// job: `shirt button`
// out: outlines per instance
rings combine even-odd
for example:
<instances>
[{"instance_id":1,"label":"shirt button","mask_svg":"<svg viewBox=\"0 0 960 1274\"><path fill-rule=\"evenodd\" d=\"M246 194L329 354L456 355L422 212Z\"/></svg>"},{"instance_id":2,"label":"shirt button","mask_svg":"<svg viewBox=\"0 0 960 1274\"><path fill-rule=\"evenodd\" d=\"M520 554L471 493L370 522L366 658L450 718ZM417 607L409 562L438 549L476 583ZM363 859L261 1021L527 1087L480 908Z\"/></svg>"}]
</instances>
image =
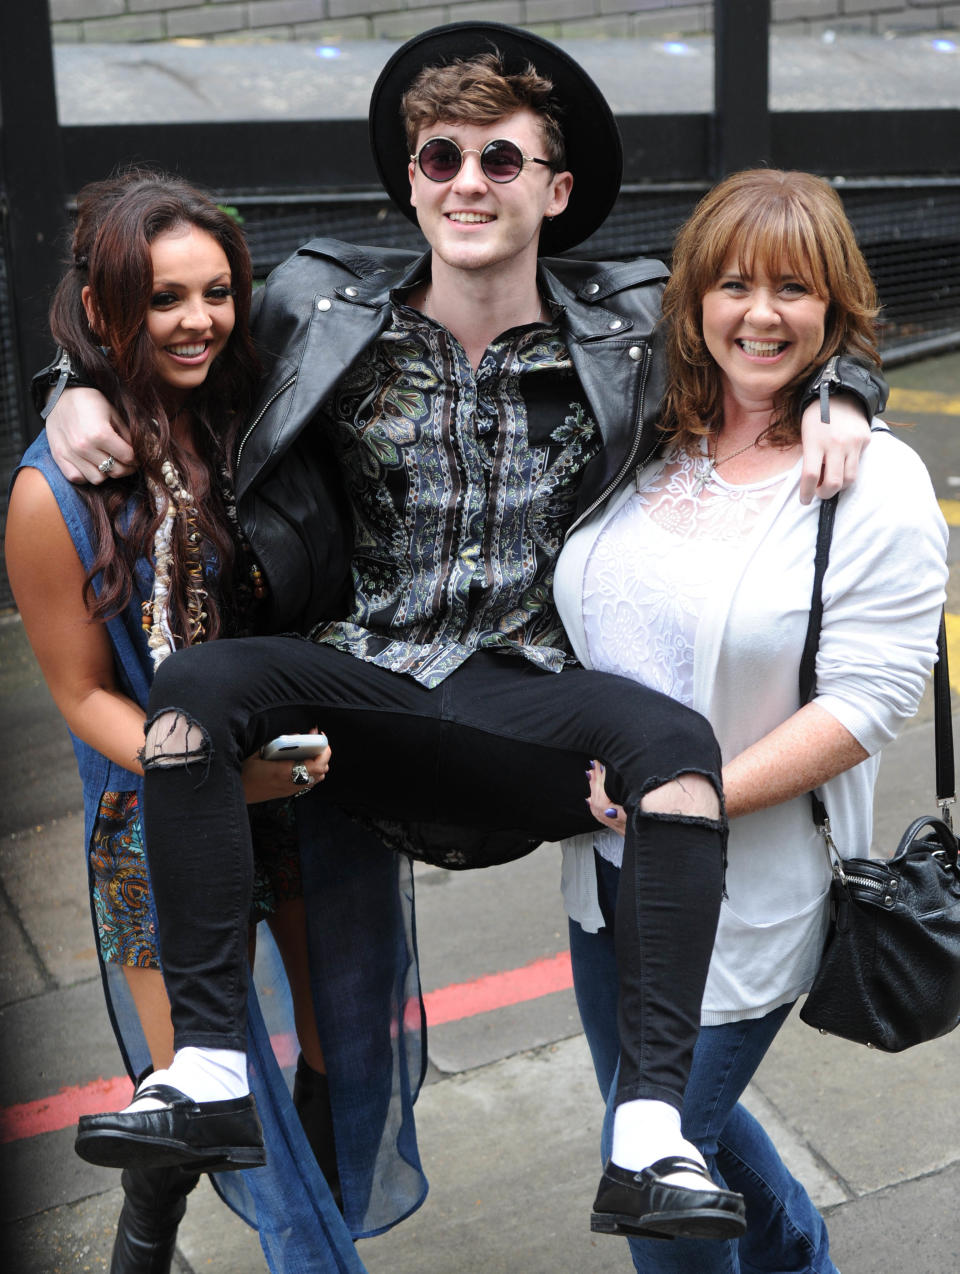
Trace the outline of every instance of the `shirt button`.
<instances>
[{"instance_id":1,"label":"shirt button","mask_svg":"<svg viewBox=\"0 0 960 1274\"><path fill-rule=\"evenodd\" d=\"M351 297L355 297L359 294L357 288L352 286L347 286L344 290L345 295Z\"/></svg>"},{"instance_id":2,"label":"shirt button","mask_svg":"<svg viewBox=\"0 0 960 1274\"><path fill-rule=\"evenodd\" d=\"M585 286L584 291L585 295L596 295L600 289L598 283L591 283Z\"/></svg>"},{"instance_id":3,"label":"shirt button","mask_svg":"<svg viewBox=\"0 0 960 1274\"><path fill-rule=\"evenodd\" d=\"M639 361L642 357L643 351L640 346L631 346L628 352L630 358L635 361Z\"/></svg>"},{"instance_id":4,"label":"shirt button","mask_svg":"<svg viewBox=\"0 0 960 1274\"><path fill-rule=\"evenodd\" d=\"M322 313L330 310L332 306L332 302L329 298L323 297L317 301L317 307Z\"/></svg>"},{"instance_id":5,"label":"shirt button","mask_svg":"<svg viewBox=\"0 0 960 1274\"><path fill-rule=\"evenodd\" d=\"M612 321L609 325L609 330L615 331L620 329L623 325L623 320L617 319Z\"/></svg>"}]
</instances>

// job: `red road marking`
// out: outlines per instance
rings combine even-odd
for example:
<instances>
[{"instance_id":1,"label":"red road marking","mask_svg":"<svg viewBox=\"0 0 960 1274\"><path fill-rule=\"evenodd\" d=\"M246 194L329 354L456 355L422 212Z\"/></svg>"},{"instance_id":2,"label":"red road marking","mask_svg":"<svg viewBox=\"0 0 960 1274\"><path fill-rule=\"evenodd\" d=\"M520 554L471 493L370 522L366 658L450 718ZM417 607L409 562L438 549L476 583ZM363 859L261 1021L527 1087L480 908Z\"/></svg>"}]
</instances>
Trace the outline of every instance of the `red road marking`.
<instances>
[{"instance_id":1,"label":"red road marking","mask_svg":"<svg viewBox=\"0 0 960 1274\"><path fill-rule=\"evenodd\" d=\"M429 1025L436 1026L538 998L573 986L569 953L565 951L520 968L493 974L425 993L424 1000ZM73 1126L81 1115L117 1110L128 1102L133 1091L126 1075L62 1089L51 1096L0 1110L0 1145ZM284 1037L274 1042L280 1064L292 1064L295 1054L292 1041Z\"/></svg>"},{"instance_id":2,"label":"red road marking","mask_svg":"<svg viewBox=\"0 0 960 1274\"><path fill-rule=\"evenodd\" d=\"M424 994L428 1024L436 1026L539 997L572 987L572 974L569 952L565 951L526 966L485 976L469 982L452 985Z\"/></svg>"},{"instance_id":3,"label":"red road marking","mask_svg":"<svg viewBox=\"0 0 960 1274\"><path fill-rule=\"evenodd\" d=\"M100 1113L120 1109L128 1103L132 1094L131 1080L125 1075L109 1079L100 1079L84 1085L63 1088L56 1094L49 1097L13 1106L0 1110L0 1144L23 1139L58 1130L76 1123L80 1115Z\"/></svg>"}]
</instances>

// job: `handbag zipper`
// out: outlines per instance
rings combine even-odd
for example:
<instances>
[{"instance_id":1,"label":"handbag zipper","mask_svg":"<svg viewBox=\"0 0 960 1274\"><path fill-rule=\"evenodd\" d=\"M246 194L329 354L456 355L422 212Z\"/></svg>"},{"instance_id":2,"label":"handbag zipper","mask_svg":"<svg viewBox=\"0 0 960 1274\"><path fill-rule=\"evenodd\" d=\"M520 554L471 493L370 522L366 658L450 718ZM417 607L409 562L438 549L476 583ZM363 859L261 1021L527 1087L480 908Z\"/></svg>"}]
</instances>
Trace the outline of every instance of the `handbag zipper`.
<instances>
[{"instance_id":1,"label":"handbag zipper","mask_svg":"<svg viewBox=\"0 0 960 1274\"><path fill-rule=\"evenodd\" d=\"M888 886L871 878L862 875L847 873L843 873L842 878L844 882L867 888L881 893Z\"/></svg>"},{"instance_id":2,"label":"handbag zipper","mask_svg":"<svg viewBox=\"0 0 960 1274\"><path fill-rule=\"evenodd\" d=\"M889 909L895 905L899 882L894 878L884 881L879 881L871 877L858 873L844 871L839 860L834 865L833 871L834 877L844 888L850 885L864 889L876 894L881 905Z\"/></svg>"}]
</instances>

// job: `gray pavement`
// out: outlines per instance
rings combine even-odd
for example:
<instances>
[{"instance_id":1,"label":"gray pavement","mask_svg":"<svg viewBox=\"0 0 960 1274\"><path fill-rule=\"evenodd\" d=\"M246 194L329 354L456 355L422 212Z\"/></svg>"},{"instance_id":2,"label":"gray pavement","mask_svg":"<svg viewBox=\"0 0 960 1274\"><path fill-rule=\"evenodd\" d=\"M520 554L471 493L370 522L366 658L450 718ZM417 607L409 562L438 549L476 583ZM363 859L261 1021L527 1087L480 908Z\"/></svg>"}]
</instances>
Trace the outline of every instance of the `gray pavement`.
<instances>
[{"instance_id":1,"label":"gray pavement","mask_svg":"<svg viewBox=\"0 0 960 1274\"><path fill-rule=\"evenodd\" d=\"M102 1003L86 899L79 793L71 750L15 616L0 617L0 792L0 1183L0 1250L13 1274L57 1274L106 1270L120 1198L116 1173L89 1167L74 1156L70 1127L25 1137L14 1116L25 1105L120 1074L120 1062ZM417 1107L421 1149L432 1190L422 1210L386 1236L361 1243L361 1255L371 1274L601 1274L631 1269L622 1241L590 1234L586 1218L599 1171L598 1138L602 1109L570 990L431 1029L429 1079ZM791 1019L747 1094L749 1102L828 1216L836 1259L844 1274L952 1274L960 1267L960 1118L955 1111L960 1032L893 1058L823 1037ZM565 949L566 927L559 900L557 853L548 845L524 861L480 874L420 870L417 893L421 961L426 991L527 964ZM905 436L925 457L942 500L956 501L960 492L960 354L897 370L891 378L916 405L897 417L919 421ZM176 1257L177 1274L262 1274L266 1267L256 1238L204 1187L192 1197ZM932 808L932 733L929 702L884 757L876 843L890 850L911 814ZM960 616L960 531L954 531L949 609Z\"/></svg>"},{"instance_id":2,"label":"gray pavement","mask_svg":"<svg viewBox=\"0 0 960 1274\"><path fill-rule=\"evenodd\" d=\"M211 121L216 120L365 118L372 84L387 58L400 41L348 41L336 48L310 43L196 45L172 42L131 45L64 44L55 46L55 71L62 124ZM960 103L960 48L926 35L887 37L837 33L833 38L772 36L770 59L771 107L778 111L957 107ZM710 39L698 36L682 42L610 39L567 39L558 42L594 76L616 113L703 112L713 109L713 47Z\"/></svg>"}]
</instances>

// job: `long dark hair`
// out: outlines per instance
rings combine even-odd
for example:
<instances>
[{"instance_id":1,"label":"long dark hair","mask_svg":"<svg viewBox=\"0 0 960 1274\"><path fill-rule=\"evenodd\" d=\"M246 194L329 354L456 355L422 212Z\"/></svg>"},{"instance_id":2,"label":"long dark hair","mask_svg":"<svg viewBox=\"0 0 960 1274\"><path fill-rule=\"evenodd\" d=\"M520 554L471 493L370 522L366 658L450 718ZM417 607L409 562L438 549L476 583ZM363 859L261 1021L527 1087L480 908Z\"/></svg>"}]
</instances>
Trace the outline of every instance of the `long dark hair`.
<instances>
[{"instance_id":1,"label":"long dark hair","mask_svg":"<svg viewBox=\"0 0 960 1274\"><path fill-rule=\"evenodd\" d=\"M121 612L131 600L135 562L152 555L155 533L162 517L150 492L152 483L163 489L162 465L169 459L182 476L188 473L187 458L173 436L146 319L153 288L151 244L161 233L182 226L194 226L212 236L224 251L230 267L235 309L235 329L202 385L191 393L189 406L198 423L192 442L202 463L207 490L195 492L195 528L219 563L220 587L205 601L207 639L220 634L236 555L222 486L230 452L231 425L250 407L260 371L249 329L252 271L245 240L236 222L205 194L177 177L151 170L131 169L80 190L70 264L53 297L49 318L54 339L83 366L91 383L103 392L128 427L139 470L133 477L109 481L83 491L93 517L98 553L84 586L84 600L93 618L104 619ZM177 517L173 536L169 624L182 644L191 643L186 597L188 555L184 519ZM89 324L81 294L89 286L95 314L95 329ZM93 595L93 578L101 574L99 594Z\"/></svg>"}]
</instances>

